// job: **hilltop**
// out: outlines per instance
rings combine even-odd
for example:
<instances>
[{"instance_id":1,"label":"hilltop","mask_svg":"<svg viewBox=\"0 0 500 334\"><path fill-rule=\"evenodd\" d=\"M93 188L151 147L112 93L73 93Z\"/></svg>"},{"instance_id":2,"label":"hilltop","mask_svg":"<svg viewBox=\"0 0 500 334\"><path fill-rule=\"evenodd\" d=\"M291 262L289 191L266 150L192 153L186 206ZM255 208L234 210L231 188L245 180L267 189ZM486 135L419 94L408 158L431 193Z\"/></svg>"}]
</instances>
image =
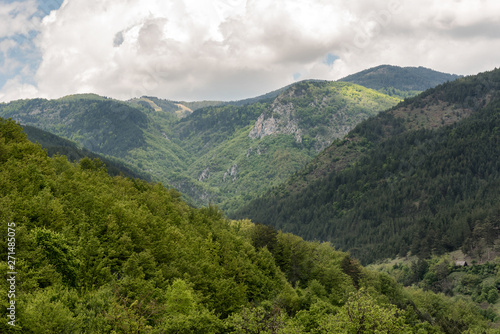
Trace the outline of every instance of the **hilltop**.
<instances>
[{"instance_id":1,"label":"hilltop","mask_svg":"<svg viewBox=\"0 0 500 334\"><path fill-rule=\"evenodd\" d=\"M462 76L434 71L434 70L422 67L403 67L387 65L381 65L348 76L338 80L340 81L349 82L361 85L365 87L374 89L389 95L404 98L414 96L426 90L448 81L454 81Z\"/></svg>"}]
</instances>

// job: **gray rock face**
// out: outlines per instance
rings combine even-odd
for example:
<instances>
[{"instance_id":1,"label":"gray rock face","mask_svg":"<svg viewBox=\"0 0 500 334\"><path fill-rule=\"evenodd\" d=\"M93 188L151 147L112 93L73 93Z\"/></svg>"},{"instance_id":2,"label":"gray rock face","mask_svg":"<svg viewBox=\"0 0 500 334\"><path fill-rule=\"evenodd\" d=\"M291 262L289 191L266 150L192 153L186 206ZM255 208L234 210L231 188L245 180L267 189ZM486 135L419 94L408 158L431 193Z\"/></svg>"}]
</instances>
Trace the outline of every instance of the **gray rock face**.
<instances>
[{"instance_id":1,"label":"gray rock face","mask_svg":"<svg viewBox=\"0 0 500 334\"><path fill-rule=\"evenodd\" d=\"M260 139L266 136L277 134L290 134L294 135L295 139L298 143L302 143L302 130L299 128L297 120L293 119L292 114L294 107L292 103L285 104L275 101L270 112L269 111L270 116L266 117L266 113L261 114L257 120L253 128L249 133L249 137L253 139Z\"/></svg>"},{"instance_id":2,"label":"gray rock face","mask_svg":"<svg viewBox=\"0 0 500 334\"><path fill-rule=\"evenodd\" d=\"M223 176L223 182L226 182L226 180L228 176L231 177L233 183L234 182L235 182L237 178L238 169L238 165L236 164L234 164L231 168L226 171Z\"/></svg>"},{"instance_id":3,"label":"gray rock face","mask_svg":"<svg viewBox=\"0 0 500 334\"><path fill-rule=\"evenodd\" d=\"M259 139L272 134L276 133L277 126L276 118L275 120L273 116L269 117L271 118L265 119L265 115L264 113L259 116L253 129L249 132L249 137L253 139Z\"/></svg>"},{"instance_id":4,"label":"gray rock face","mask_svg":"<svg viewBox=\"0 0 500 334\"><path fill-rule=\"evenodd\" d=\"M207 168L203 170L198 179L198 181L202 181L209 178L210 174L209 173L209 169L207 166Z\"/></svg>"}]
</instances>

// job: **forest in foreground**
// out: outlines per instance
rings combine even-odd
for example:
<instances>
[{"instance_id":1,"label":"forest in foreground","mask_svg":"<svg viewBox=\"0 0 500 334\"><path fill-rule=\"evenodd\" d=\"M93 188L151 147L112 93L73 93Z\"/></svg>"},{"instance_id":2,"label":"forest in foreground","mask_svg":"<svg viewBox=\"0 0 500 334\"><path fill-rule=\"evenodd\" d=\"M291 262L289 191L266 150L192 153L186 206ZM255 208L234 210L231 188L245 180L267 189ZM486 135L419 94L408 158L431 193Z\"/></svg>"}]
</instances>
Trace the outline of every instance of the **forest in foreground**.
<instances>
[{"instance_id":1,"label":"forest in foreground","mask_svg":"<svg viewBox=\"0 0 500 334\"><path fill-rule=\"evenodd\" d=\"M1 282L2 300L0 328L1 333L374 333L494 333L495 316L466 297L451 297L415 288L405 289L387 274L367 270L348 254L334 249L329 243L307 242L299 237L244 220L229 221L217 207L192 208L182 201L179 193L162 185L118 176L110 177L101 161L86 158L72 164L63 156L49 157L39 146L28 141L20 126L11 120L0 120L0 198L2 231L0 245L2 255L0 265L4 275L15 270L15 284L5 279ZM16 262L7 262L9 252Z\"/></svg>"}]
</instances>

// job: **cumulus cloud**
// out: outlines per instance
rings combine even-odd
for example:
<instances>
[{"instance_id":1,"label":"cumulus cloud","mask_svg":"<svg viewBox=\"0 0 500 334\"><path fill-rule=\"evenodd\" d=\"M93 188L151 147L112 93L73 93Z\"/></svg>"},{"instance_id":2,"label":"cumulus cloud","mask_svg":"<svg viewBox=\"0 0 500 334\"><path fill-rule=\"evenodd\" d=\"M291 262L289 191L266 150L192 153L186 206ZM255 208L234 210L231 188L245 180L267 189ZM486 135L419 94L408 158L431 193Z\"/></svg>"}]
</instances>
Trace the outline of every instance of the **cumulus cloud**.
<instances>
[{"instance_id":1,"label":"cumulus cloud","mask_svg":"<svg viewBox=\"0 0 500 334\"><path fill-rule=\"evenodd\" d=\"M36 95L36 88L33 84L33 79L40 60L40 55L37 47L34 42L34 38L40 29L41 18L50 12L51 9L59 6L57 2L61 0L48 0L40 3L35 0L26 0L12 1L3 1L0 6L0 101L11 99L15 97L19 98Z\"/></svg>"},{"instance_id":2,"label":"cumulus cloud","mask_svg":"<svg viewBox=\"0 0 500 334\"><path fill-rule=\"evenodd\" d=\"M323 1L255 1L250 0L188 1L165 2L153 0L124 2L120 1L90 1L73 0L64 4L61 9L45 19L40 37L43 59L37 77L40 90L50 95L61 95L77 92L95 91L101 94L122 98L146 94L181 99L235 99L263 93L290 83L298 72L303 79L311 75L327 78L332 66L324 61L351 22L351 18L336 5Z\"/></svg>"},{"instance_id":3,"label":"cumulus cloud","mask_svg":"<svg viewBox=\"0 0 500 334\"><path fill-rule=\"evenodd\" d=\"M472 74L498 66L500 51L499 23L496 16L500 11L500 3L494 0L472 1L441 1L423 0L418 2L370 0L216 0L212 1L192 0L66 0L61 7L43 19L36 42L41 53L41 62L33 81L41 96L55 97L75 93L91 92L122 99L143 95L151 95L178 100L235 99L250 97L273 90L299 79L315 78L333 80L376 65L424 66L451 73ZM11 87L17 87L14 79Z\"/></svg>"},{"instance_id":4,"label":"cumulus cloud","mask_svg":"<svg viewBox=\"0 0 500 334\"><path fill-rule=\"evenodd\" d=\"M40 22L39 18L33 15L37 12L37 2L33 0L27 1L16 1L9 3L2 3L0 7L0 37L3 38L12 36L19 34L27 35L32 30L37 30Z\"/></svg>"},{"instance_id":5,"label":"cumulus cloud","mask_svg":"<svg viewBox=\"0 0 500 334\"><path fill-rule=\"evenodd\" d=\"M35 98L40 96L38 90L33 84L25 83L23 78L20 74L16 76L7 80L3 88L0 92L0 101L9 101L21 99L31 98Z\"/></svg>"}]
</instances>

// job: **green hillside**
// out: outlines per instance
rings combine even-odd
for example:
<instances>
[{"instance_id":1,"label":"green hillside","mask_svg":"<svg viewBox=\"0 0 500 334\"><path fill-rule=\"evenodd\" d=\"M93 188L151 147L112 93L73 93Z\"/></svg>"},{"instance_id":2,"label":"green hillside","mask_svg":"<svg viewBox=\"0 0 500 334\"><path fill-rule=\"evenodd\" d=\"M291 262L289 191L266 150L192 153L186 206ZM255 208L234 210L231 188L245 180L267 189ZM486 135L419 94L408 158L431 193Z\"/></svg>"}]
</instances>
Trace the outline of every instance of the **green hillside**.
<instances>
[{"instance_id":1,"label":"green hillside","mask_svg":"<svg viewBox=\"0 0 500 334\"><path fill-rule=\"evenodd\" d=\"M0 104L0 114L5 117L11 117L26 125L34 126L75 142L81 147L95 153L122 161L145 173L151 175L154 180L159 180L174 187L184 183L190 185L195 181L183 175L190 161L190 156L176 143L172 141L171 125L179 119L175 108L169 108L165 111L156 110L152 105L143 100L127 102L123 102L91 95L74 95L57 100L49 100L39 99L15 101L7 104Z\"/></svg>"},{"instance_id":2,"label":"green hillside","mask_svg":"<svg viewBox=\"0 0 500 334\"><path fill-rule=\"evenodd\" d=\"M349 82L361 85L365 87L371 88L389 95L404 98L414 96L423 91L448 81L453 81L461 77L457 75L439 72L423 67L403 67L387 65L381 65L348 76L339 80L340 81Z\"/></svg>"},{"instance_id":3,"label":"green hillside","mask_svg":"<svg viewBox=\"0 0 500 334\"><path fill-rule=\"evenodd\" d=\"M367 268L388 274L404 285L418 287L438 293L443 293L450 296L463 296L483 305L492 311L498 310L500 305L498 289L500 268L499 247L491 247L481 254L477 249L465 255L461 250L425 259L416 257L403 257L385 261L375 264L371 264Z\"/></svg>"},{"instance_id":4,"label":"green hillside","mask_svg":"<svg viewBox=\"0 0 500 334\"><path fill-rule=\"evenodd\" d=\"M192 115L179 121L174 128L178 135L182 146L197 158L188 168L189 175L199 180L211 190L213 201L229 212L241 206L243 202L255 197L271 187L282 182L294 172L301 168L334 139L342 137L359 122L395 104L397 100L359 86L345 83L321 82L303 82L293 86L269 102L255 103L243 106L229 106L205 108L195 111Z\"/></svg>"},{"instance_id":5,"label":"green hillside","mask_svg":"<svg viewBox=\"0 0 500 334\"><path fill-rule=\"evenodd\" d=\"M415 289L404 289L388 276L367 270L347 254L335 250L329 243L307 242L298 237L245 221L228 221L216 207L192 208L180 199L180 194L161 185L119 177L110 177L98 162L85 159L76 165L61 157L50 158L39 146L28 141L20 126L13 121L0 119L0 218L2 229L0 240L0 266L6 277L1 283L0 332L5 333L344 333L495 333L490 315L468 299L457 299Z\"/></svg>"},{"instance_id":6,"label":"green hillside","mask_svg":"<svg viewBox=\"0 0 500 334\"><path fill-rule=\"evenodd\" d=\"M71 162L76 162L86 157L92 160L97 159L101 160L105 164L107 172L112 176L116 176L121 175L132 178L140 178L147 181L151 181L151 177L147 174L129 166L122 162L105 158L103 156L93 153L86 149L81 149L73 142L55 135L49 132L30 126L23 126L23 132L27 133L27 138L32 142L39 144L46 150L49 156L60 155L65 155Z\"/></svg>"},{"instance_id":7,"label":"green hillside","mask_svg":"<svg viewBox=\"0 0 500 334\"><path fill-rule=\"evenodd\" d=\"M474 231L488 225L489 243L496 239L500 222L500 166L499 161L500 151L500 69L441 85L359 124L345 139L336 141L313 161L284 184L249 204L235 216L248 218L309 239L327 240L340 249L347 250L366 263L379 259L412 253L424 257L457 249L480 241Z\"/></svg>"},{"instance_id":8,"label":"green hillside","mask_svg":"<svg viewBox=\"0 0 500 334\"><path fill-rule=\"evenodd\" d=\"M352 84L321 81L305 81L291 86L277 95L267 95L257 102L247 104L229 103L223 104L206 102L197 106L149 97L145 97L124 102L91 95L75 95L56 100L22 100L0 105L0 116L10 117L24 124L37 127L78 143L81 147L110 158L118 159L145 173L152 175L153 179L174 187L192 199L194 205L205 205L211 202L230 212L241 206L244 202L284 181L293 173L302 167L335 139L342 137L353 127L362 120L396 104L399 100L366 88Z\"/></svg>"}]
</instances>

